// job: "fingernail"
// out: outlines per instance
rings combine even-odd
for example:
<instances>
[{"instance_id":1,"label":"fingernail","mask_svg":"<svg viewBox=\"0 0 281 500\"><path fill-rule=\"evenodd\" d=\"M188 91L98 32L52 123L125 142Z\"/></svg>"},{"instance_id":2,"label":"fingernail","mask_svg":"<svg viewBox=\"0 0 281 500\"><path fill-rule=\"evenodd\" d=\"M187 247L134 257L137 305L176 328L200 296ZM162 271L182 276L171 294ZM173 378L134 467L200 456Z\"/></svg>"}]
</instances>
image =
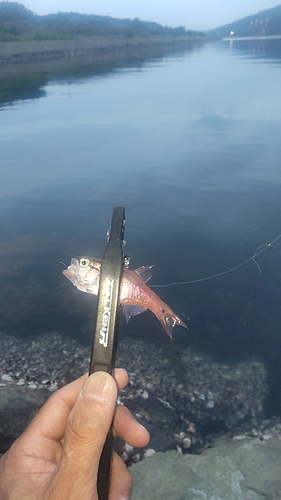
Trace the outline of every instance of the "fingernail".
<instances>
[{"instance_id":1,"label":"fingernail","mask_svg":"<svg viewBox=\"0 0 281 500\"><path fill-rule=\"evenodd\" d=\"M110 376L105 372L96 372L88 377L88 378L84 384L81 392L81 396L90 396L95 399L99 401L108 403L110 399L112 388L112 382Z\"/></svg>"}]
</instances>

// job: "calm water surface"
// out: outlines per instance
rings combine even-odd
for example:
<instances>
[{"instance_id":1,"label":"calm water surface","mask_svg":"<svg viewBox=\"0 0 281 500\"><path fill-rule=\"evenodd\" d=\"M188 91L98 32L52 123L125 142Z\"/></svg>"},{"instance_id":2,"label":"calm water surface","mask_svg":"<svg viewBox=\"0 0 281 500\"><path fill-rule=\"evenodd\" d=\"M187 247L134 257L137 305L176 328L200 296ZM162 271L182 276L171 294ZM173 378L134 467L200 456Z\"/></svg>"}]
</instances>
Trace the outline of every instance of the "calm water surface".
<instances>
[{"instance_id":1,"label":"calm water surface","mask_svg":"<svg viewBox=\"0 0 281 500\"><path fill-rule=\"evenodd\" d=\"M263 42L236 42L232 47L222 42L208 44L166 57L137 62L23 75L1 80L0 136L1 180L0 186L1 330L19 335L36 334L53 329L79 336L89 321L92 298L76 292L61 274L61 260L67 264L72 256L84 254L97 257L102 255L113 206L120 204L127 210L126 251L131 256L131 267L155 264L152 284L196 280L221 273L251 258L259 246L270 242L281 233L281 98L281 43ZM223 276L206 281L156 290L190 326L190 332L175 331L175 343L188 343L224 356L260 355L272 367L280 364L281 239L256 258L260 271L253 261ZM148 313L120 326L129 335L140 335L150 341L165 342L164 333Z\"/></svg>"}]
</instances>

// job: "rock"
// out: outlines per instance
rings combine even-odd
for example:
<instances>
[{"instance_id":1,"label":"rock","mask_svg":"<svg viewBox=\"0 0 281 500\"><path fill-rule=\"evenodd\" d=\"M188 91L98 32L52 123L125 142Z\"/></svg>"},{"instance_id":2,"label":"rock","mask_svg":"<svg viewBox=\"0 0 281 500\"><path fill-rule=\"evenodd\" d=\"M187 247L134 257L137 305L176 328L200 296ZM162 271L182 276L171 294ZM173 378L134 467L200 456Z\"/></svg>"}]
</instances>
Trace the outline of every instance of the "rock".
<instances>
[{"instance_id":1,"label":"rock","mask_svg":"<svg viewBox=\"0 0 281 500\"><path fill-rule=\"evenodd\" d=\"M155 450L151 448L148 448L145 452L143 456L144 459L151 457L154 453L155 455Z\"/></svg>"},{"instance_id":2,"label":"rock","mask_svg":"<svg viewBox=\"0 0 281 500\"><path fill-rule=\"evenodd\" d=\"M5 452L12 443L24 430L34 415L43 404L50 394L47 390L39 389L35 391L29 390L28 385L18 386L16 382L11 383L6 387L0 387L0 454Z\"/></svg>"},{"instance_id":3,"label":"rock","mask_svg":"<svg viewBox=\"0 0 281 500\"><path fill-rule=\"evenodd\" d=\"M37 389L37 385L35 383L31 382L28 384L28 388L31 389Z\"/></svg>"},{"instance_id":4,"label":"rock","mask_svg":"<svg viewBox=\"0 0 281 500\"><path fill-rule=\"evenodd\" d=\"M273 500L281 500L281 478L280 474L281 452L281 440L274 440L262 441L257 438L241 442L234 442L222 437L214 448L206 450L200 455L181 455L174 451L169 451L165 453L157 452L150 457L130 467L130 471L133 477L134 487L132 500L184 500L263 500L267 498Z\"/></svg>"},{"instance_id":5,"label":"rock","mask_svg":"<svg viewBox=\"0 0 281 500\"><path fill-rule=\"evenodd\" d=\"M22 378L20 378L16 384L16 385L21 386L25 385L25 380Z\"/></svg>"}]
</instances>

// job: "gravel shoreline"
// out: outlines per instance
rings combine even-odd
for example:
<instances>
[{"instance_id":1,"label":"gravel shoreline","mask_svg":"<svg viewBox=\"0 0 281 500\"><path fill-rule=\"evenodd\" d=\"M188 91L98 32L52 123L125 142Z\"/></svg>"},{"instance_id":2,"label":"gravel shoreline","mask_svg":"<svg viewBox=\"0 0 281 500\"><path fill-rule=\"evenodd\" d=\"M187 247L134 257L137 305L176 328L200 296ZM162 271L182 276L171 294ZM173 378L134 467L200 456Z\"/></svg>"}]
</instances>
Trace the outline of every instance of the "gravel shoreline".
<instances>
[{"instance_id":1,"label":"gravel shoreline","mask_svg":"<svg viewBox=\"0 0 281 500\"><path fill-rule=\"evenodd\" d=\"M129 385L119 393L118 403L126 405L140 422L147 427L151 434L151 441L145 450L134 449L120 441L115 442L117 450L125 462L129 465L157 451L176 450L180 453L200 453L203 449L214 445L219 436L226 435L235 440L240 440L258 437L265 440L281 437L281 421L277 418L265 419L263 410L264 402L268 393L266 382L266 370L264 364L256 359L241 361L230 366L218 363L205 354L195 352L190 348L171 350L171 354L161 348L128 337L119 342L116 366L125 367L129 374ZM90 349L72 339L52 331L32 340L20 340L12 336L0 333L0 344L3 355L0 359L0 454L21 433L36 411L52 392L88 371ZM27 398L26 409L17 412L19 397ZM32 397L33 404L29 404Z\"/></svg>"}]
</instances>

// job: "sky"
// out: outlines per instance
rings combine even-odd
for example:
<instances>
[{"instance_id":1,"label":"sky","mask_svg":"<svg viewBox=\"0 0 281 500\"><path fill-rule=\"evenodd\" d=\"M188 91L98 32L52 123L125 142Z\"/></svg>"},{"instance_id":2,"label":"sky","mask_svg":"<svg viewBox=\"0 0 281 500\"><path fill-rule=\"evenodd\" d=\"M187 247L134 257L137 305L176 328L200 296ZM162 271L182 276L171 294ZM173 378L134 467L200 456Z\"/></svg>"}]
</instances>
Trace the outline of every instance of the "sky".
<instances>
[{"instance_id":1,"label":"sky","mask_svg":"<svg viewBox=\"0 0 281 500\"><path fill-rule=\"evenodd\" d=\"M280 4L280 0L186 0L16 0L21 4L38 14L43 14L61 12L75 12L100 15L107 15L113 17L134 19L136 17L144 21L154 21L171 27L182 26L188 29L201 30L213 29L222 25L228 24L245 16L255 14L263 10L269 9Z\"/></svg>"}]
</instances>

